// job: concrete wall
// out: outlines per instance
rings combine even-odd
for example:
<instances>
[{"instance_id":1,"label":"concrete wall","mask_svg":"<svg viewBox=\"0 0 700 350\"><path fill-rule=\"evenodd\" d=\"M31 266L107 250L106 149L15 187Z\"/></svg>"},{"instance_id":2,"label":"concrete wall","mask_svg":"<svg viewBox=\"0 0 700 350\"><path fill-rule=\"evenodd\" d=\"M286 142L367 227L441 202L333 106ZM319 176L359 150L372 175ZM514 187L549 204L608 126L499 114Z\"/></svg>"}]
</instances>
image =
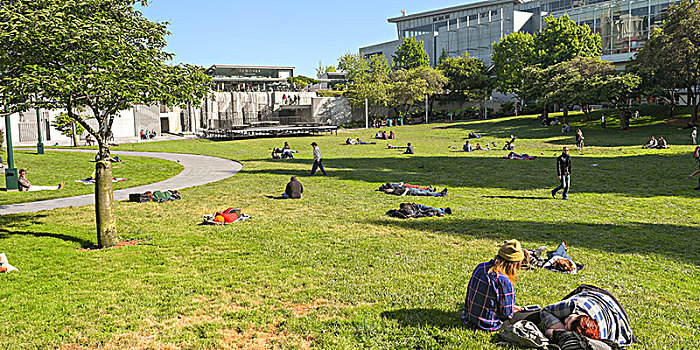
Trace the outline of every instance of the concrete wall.
<instances>
[{"instance_id":1,"label":"concrete wall","mask_svg":"<svg viewBox=\"0 0 700 350\"><path fill-rule=\"evenodd\" d=\"M315 122L323 124L338 125L342 125L348 122L352 121L352 108L350 102L347 98L329 97L318 97L312 99L311 103L312 107L312 112Z\"/></svg>"}]
</instances>

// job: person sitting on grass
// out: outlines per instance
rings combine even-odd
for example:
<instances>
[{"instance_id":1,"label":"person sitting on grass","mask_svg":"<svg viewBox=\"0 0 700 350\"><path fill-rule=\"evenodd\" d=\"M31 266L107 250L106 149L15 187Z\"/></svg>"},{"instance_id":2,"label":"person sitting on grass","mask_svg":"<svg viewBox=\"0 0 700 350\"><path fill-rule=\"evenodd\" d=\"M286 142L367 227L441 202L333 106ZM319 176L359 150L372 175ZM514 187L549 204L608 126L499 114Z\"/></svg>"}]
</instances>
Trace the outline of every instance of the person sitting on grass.
<instances>
[{"instance_id":1,"label":"person sitting on grass","mask_svg":"<svg viewBox=\"0 0 700 350\"><path fill-rule=\"evenodd\" d=\"M470 144L470 142L468 139L465 144L463 146L463 150L466 152L472 152L474 150Z\"/></svg>"},{"instance_id":2,"label":"person sitting on grass","mask_svg":"<svg viewBox=\"0 0 700 350\"><path fill-rule=\"evenodd\" d=\"M285 199L301 199L303 194L303 186L301 182L297 180L296 176L292 176L289 183L286 186L285 192L281 195Z\"/></svg>"},{"instance_id":3,"label":"person sitting on grass","mask_svg":"<svg viewBox=\"0 0 700 350\"><path fill-rule=\"evenodd\" d=\"M652 149L657 147L658 143L654 136L652 136L648 143L642 146L643 149Z\"/></svg>"},{"instance_id":4,"label":"person sitting on grass","mask_svg":"<svg viewBox=\"0 0 700 350\"><path fill-rule=\"evenodd\" d=\"M488 144L486 144L486 148L484 148L478 143L477 142L475 149L476 150L487 151L491 151L491 150Z\"/></svg>"},{"instance_id":5,"label":"person sitting on grass","mask_svg":"<svg viewBox=\"0 0 700 350\"><path fill-rule=\"evenodd\" d=\"M65 182L62 182L56 186L36 186L32 185L26 178L27 172L25 169L19 169L19 180L18 178L19 185L19 191L31 191L54 190L59 190L65 188Z\"/></svg>"},{"instance_id":6,"label":"person sitting on grass","mask_svg":"<svg viewBox=\"0 0 700 350\"><path fill-rule=\"evenodd\" d=\"M515 146L514 143L517 138L513 135L511 135L511 137L510 141L506 141L504 145L503 150L514 150Z\"/></svg>"},{"instance_id":7,"label":"person sitting on grass","mask_svg":"<svg viewBox=\"0 0 700 350\"><path fill-rule=\"evenodd\" d=\"M627 315L616 299L603 290L586 290L570 296L562 301L545 307L540 314L540 318L547 328L546 335L552 337L555 330L564 330L576 332L593 339L602 340L609 340L624 346L629 345L635 341Z\"/></svg>"},{"instance_id":8,"label":"person sitting on grass","mask_svg":"<svg viewBox=\"0 0 700 350\"><path fill-rule=\"evenodd\" d=\"M658 140L658 142L656 148L659 149L665 149L669 148L667 142L664 137L660 137Z\"/></svg>"},{"instance_id":9,"label":"person sitting on grass","mask_svg":"<svg viewBox=\"0 0 700 350\"><path fill-rule=\"evenodd\" d=\"M563 133L570 132L571 130L571 126L569 126L566 122L562 127L561 132Z\"/></svg>"},{"instance_id":10,"label":"person sitting on grass","mask_svg":"<svg viewBox=\"0 0 700 350\"><path fill-rule=\"evenodd\" d=\"M496 256L488 262L479 264L474 270L469 281L463 310L461 318L465 324L475 329L490 331L498 330L507 321L512 318L516 310L514 285L525 254L518 240L507 240L500 248Z\"/></svg>"},{"instance_id":11,"label":"person sitting on grass","mask_svg":"<svg viewBox=\"0 0 700 350\"><path fill-rule=\"evenodd\" d=\"M395 139L396 137L393 131L390 131L390 133L388 137L390 139Z\"/></svg>"}]
</instances>

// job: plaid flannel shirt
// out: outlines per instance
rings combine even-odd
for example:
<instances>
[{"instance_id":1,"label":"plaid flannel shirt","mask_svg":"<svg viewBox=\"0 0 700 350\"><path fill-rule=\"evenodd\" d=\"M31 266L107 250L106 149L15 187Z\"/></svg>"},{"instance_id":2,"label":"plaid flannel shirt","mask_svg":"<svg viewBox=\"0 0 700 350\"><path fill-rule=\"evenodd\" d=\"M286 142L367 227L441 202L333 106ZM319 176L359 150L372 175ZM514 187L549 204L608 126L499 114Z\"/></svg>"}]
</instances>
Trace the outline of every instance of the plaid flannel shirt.
<instances>
[{"instance_id":1,"label":"plaid flannel shirt","mask_svg":"<svg viewBox=\"0 0 700 350\"><path fill-rule=\"evenodd\" d=\"M461 318L466 324L482 330L498 330L505 320L512 318L514 310L515 298L513 286L510 280L504 275L500 273L488 273L489 269L493 266L494 260L488 262L479 264L474 271L468 285L464 308Z\"/></svg>"},{"instance_id":2,"label":"plaid flannel shirt","mask_svg":"<svg viewBox=\"0 0 700 350\"><path fill-rule=\"evenodd\" d=\"M631 344L632 333L629 321L616 302L609 295L589 291L577 294L568 299L562 301L545 307L541 313L541 318L548 328L559 322L563 322L570 314L582 314L590 316L597 321L600 332L600 339L604 339L614 341L620 344L627 345Z\"/></svg>"}]
</instances>

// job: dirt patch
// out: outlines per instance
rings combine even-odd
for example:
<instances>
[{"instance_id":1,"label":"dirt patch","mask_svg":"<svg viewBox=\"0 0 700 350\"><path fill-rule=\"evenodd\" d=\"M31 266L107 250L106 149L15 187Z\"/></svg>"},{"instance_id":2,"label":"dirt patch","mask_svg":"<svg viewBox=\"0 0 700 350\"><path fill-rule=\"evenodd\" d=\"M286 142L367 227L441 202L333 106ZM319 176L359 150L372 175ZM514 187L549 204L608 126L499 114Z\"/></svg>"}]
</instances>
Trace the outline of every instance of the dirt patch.
<instances>
[{"instance_id":1,"label":"dirt patch","mask_svg":"<svg viewBox=\"0 0 700 350\"><path fill-rule=\"evenodd\" d=\"M313 341L290 335L286 331L278 332L274 326L270 326L268 330L260 329L255 329L251 328L244 331L229 329L222 331L223 339L221 344L223 349L251 349L255 350L262 349L280 349L285 347L285 345L294 344L303 349L310 349Z\"/></svg>"},{"instance_id":2,"label":"dirt patch","mask_svg":"<svg viewBox=\"0 0 700 350\"><path fill-rule=\"evenodd\" d=\"M293 304L288 307L294 314L299 316L303 316L313 311L315 311L321 307L329 303L326 299L322 298L315 300L310 303L302 304Z\"/></svg>"},{"instance_id":3,"label":"dirt patch","mask_svg":"<svg viewBox=\"0 0 700 350\"><path fill-rule=\"evenodd\" d=\"M130 246L133 246L142 244L151 240L151 239L144 240L136 239L131 239L129 240L125 240L118 242L118 244L112 247L106 248L104 249L112 249ZM95 245L96 246L92 246L85 248L77 249L81 252L97 250L101 250L104 248L100 248Z\"/></svg>"}]
</instances>

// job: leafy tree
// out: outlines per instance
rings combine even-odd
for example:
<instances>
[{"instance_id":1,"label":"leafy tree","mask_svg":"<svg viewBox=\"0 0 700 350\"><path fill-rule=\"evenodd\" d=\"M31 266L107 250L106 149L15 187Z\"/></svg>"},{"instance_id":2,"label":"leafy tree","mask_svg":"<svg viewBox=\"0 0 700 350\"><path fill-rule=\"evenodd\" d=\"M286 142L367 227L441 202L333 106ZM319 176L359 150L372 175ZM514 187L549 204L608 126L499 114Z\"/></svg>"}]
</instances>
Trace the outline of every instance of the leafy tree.
<instances>
[{"instance_id":1,"label":"leafy tree","mask_svg":"<svg viewBox=\"0 0 700 350\"><path fill-rule=\"evenodd\" d=\"M687 101L694 123L699 120L698 113L700 96L700 3L684 0L676 5L670 6L666 11L666 19L662 28L655 30L645 45L637 54L637 65L647 70L648 84L657 84L668 91L683 89L687 91L688 97ZM670 99L674 99L672 92Z\"/></svg>"},{"instance_id":2,"label":"leafy tree","mask_svg":"<svg viewBox=\"0 0 700 350\"><path fill-rule=\"evenodd\" d=\"M481 102L483 111L483 104L487 98L491 95L493 88L493 83L490 77L490 72L480 59L470 57L466 51L462 56L444 59L437 67L442 72L447 79L447 83L445 87L449 92L461 104L467 101L473 100L477 100Z\"/></svg>"},{"instance_id":3,"label":"leafy tree","mask_svg":"<svg viewBox=\"0 0 700 350\"><path fill-rule=\"evenodd\" d=\"M438 64L442 63L445 59L449 58L449 56L444 48L443 48L440 56L438 60Z\"/></svg>"},{"instance_id":4,"label":"leafy tree","mask_svg":"<svg viewBox=\"0 0 700 350\"><path fill-rule=\"evenodd\" d=\"M339 60L339 68L348 73L350 89L348 96L353 106L360 107L364 105L364 100L367 99L370 106L386 107L388 99L388 91L391 83L389 79L391 70L385 57L381 55L374 55L364 59L360 54L345 54Z\"/></svg>"},{"instance_id":5,"label":"leafy tree","mask_svg":"<svg viewBox=\"0 0 700 350\"><path fill-rule=\"evenodd\" d=\"M76 124L76 121L65 113L61 113L63 114L58 115L55 120L51 125L59 131L60 131L62 135L71 137L74 147L77 147L77 135L82 135L85 131L84 127L80 124Z\"/></svg>"},{"instance_id":6,"label":"leafy tree","mask_svg":"<svg viewBox=\"0 0 700 350\"><path fill-rule=\"evenodd\" d=\"M24 110L29 108L64 109L68 115L89 132L99 144L96 166L95 200L98 246L108 247L119 243L113 203L112 172L107 141L114 121L120 111L137 104L151 105L159 103L170 105L189 103L197 104L210 90L211 78L204 74L204 68L188 65L169 65L172 54L165 52L167 24L149 21L133 7L136 2L146 6L148 1L126 0L15 0L3 2L0 12L0 93L11 109ZM95 129L77 112L81 109L89 110L99 126Z\"/></svg>"},{"instance_id":7,"label":"leafy tree","mask_svg":"<svg viewBox=\"0 0 700 350\"><path fill-rule=\"evenodd\" d=\"M426 96L442 93L447 80L441 71L427 66L419 66L419 67L407 70L401 69L393 72L391 79L391 84L388 88L388 94L391 102L391 106L398 115L403 115L408 114L413 106L424 100Z\"/></svg>"},{"instance_id":8,"label":"leafy tree","mask_svg":"<svg viewBox=\"0 0 700 350\"><path fill-rule=\"evenodd\" d=\"M600 35L591 32L590 26L580 25L570 19L568 15L564 15L556 18L549 16L545 18L546 25L541 32L537 33L534 38L534 63L544 68L573 59L575 57L599 57L602 51Z\"/></svg>"},{"instance_id":9,"label":"leafy tree","mask_svg":"<svg viewBox=\"0 0 700 350\"><path fill-rule=\"evenodd\" d=\"M396 70L403 69L407 70L430 65L428 55L424 48L424 41L417 41L411 37L409 38L404 38L392 57L392 68Z\"/></svg>"},{"instance_id":10,"label":"leafy tree","mask_svg":"<svg viewBox=\"0 0 700 350\"><path fill-rule=\"evenodd\" d=\"M321 61L319 61L319 65L316 69L316 75L319 79L326 73L335 72L337 71L335 67L336 66L331 65L327 66L323 66Z\"/></svg>"},{"instance_id":11,"label":"leafy tree","mask_svg":"<svg viewBox=\"0 0 700 350\"><path fill-rule=\"evenodd\" d=\"M347 53L340 57L338 61L338 68L343 71L347 73L348 80L351 85L357 82L361 82L366 78L369 67L368 59L367 61L361 54L355 54Z\"/></svg>"},{"instance_id":12,"label":"leafy tree","mask_svg":"<svg viewBox=\"0 0 700 350\"><path fill-rule=\"evenodd\" d=\"M493 52L492 56L493 66L493 73L497 79L495 81L497 90L506 93L512 93L522 100L524 79L523 74L525 68L535 63L534 46L534 37L532 34L523 32L515 32L504 37L498 42L493 44Z\"/></svg>"},{"instance_id":13,"label":"leafy tree","mask_svg":"<svg viewBox=\"0 0 700 350\"><path fill-rule=\"evenodd\" d=\"M319 82L318 80L308 77L300 75L301 76L298 76L287 78L287 82L294 85L298 88L303 88L309 85L318 84Z\"/></svg>"}]
</instances>

